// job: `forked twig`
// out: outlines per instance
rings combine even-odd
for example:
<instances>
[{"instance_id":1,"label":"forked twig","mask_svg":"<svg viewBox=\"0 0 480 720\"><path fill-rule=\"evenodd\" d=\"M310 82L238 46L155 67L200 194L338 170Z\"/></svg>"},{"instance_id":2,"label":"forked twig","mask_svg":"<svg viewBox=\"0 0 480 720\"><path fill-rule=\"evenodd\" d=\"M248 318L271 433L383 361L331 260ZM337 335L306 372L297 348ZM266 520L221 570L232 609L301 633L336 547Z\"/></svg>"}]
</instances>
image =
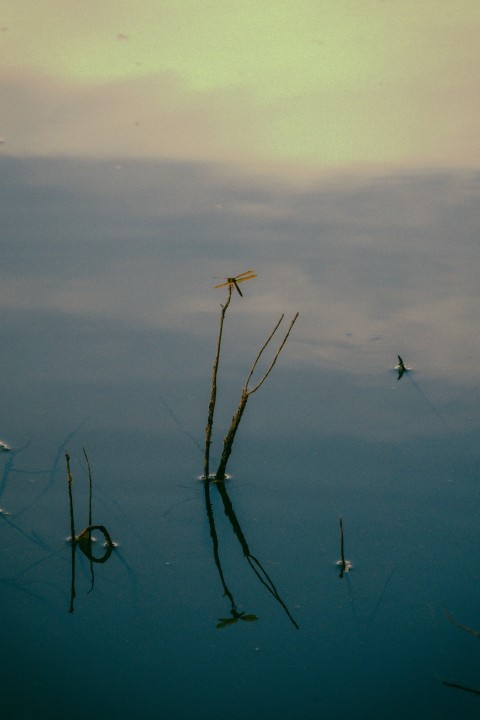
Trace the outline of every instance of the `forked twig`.
<instances>
[{"instance_id":1,"label":"forked twig","mask_svg":"<svg viewBox=\"0 0 480 720\"><path fill-rule=\"evenodd\" d=\"M253 364L241 393L241 397L235 414L232 419L230 427L227 434L224 439L224 445L221 460L215 476L217 481L224 480L226 467L231 453L234 439L249 397L258 390L268 377L274 366L281 352L299 315L298 311L290 324L289 328L280 346L269 367L259 382L249 390L248 384L259 361L261 356L273 337L280 324L284 316L283 314L274 329L260 350Z\"/></svg>"}]
</instances>

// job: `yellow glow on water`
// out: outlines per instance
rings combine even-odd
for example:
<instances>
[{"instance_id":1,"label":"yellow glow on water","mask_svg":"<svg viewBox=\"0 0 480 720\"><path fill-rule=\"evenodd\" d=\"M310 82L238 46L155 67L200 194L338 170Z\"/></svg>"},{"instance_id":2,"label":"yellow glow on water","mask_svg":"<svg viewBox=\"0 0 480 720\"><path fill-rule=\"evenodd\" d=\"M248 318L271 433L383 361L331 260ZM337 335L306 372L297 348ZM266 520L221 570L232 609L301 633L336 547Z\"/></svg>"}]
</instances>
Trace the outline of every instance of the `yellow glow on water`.
<instances>
[{"instance_id":1,"label":"yellow glow on water","mask_svg":"<svg viewBox=\"0 0 480 720\"><path fill-rule=\"evenodd\" d=\"M337 0L240 0L234 4L218 0L101 0L47 0L23 0L12 4L0 21L7 30L0 33L1 65L8 72L35 72L46 78L54 78L82 91L105 86L107 94L125 82L125 106L134 102L141 108L147 105L151 118L168 113L172 136L181 142L181 128L190 133L197 124L205 148L214 145L233 157L245 154L309 162L392 161L421 154L434 158L440 146L453 148L462 143L462 125L474 136L472 89L475 85L480 55L478 48L478 0L458 0L456 4L442 0ZM208 138L208 128L213 126L215 138ZM148 86L148 97L141 89Z\"/></svg>"},{"instance_id":2,"label":"yellow glow on water","mask_svg":"<svg viewBox=\"0 0 480 720\"><path fill-rule=\"evenodd\" d=\"M10 10L9 28L11 41L4 62L23 65L28 64L48 73L80 80L101 82L110 79L169 72L176 74L193 90L209 90L230 85L253 85L268 96L335 88L359 81L361 86L367 85L388 70L398 51L408 50L396 72L405 75L421 57L423 69L431 62L424 32L431 23L439 27L437 15L424 9L442 6L440 27L458 18L458 11L441 0L421 4L409 2L393 3L376 0L355 0L333 3L329 0L278 1L225 3L221 0L165 0L113 1L75 3L70 0L50 0L46 4L34 0L24 0Z\"/></svg>"}]
</instances>

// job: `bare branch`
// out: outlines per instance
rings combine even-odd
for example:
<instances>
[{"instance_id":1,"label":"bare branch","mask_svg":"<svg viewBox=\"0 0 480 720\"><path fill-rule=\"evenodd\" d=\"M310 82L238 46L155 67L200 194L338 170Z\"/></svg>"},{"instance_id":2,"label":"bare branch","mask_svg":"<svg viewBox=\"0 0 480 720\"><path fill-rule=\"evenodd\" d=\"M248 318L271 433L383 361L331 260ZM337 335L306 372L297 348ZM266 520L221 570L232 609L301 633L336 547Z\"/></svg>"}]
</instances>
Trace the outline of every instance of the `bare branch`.
<instances>
[{"instance_id":1,"label":"bare branch","mask_svg":"<svg viewBox=\"0 0 480 720\"><path fill-rule=\"evenodd\" d=\"M279 320L268 338L260 350L252 366L244 387L248 390L248 385L255 369L265 349L270 342L276 331L280 325L284 317L284 314L282 314Z\"/></svg>"},{"instance_id":2,"label":"bare branch","mask_svg":"<svg viewBox=\"0 0 480 720\"><path fill-rule=\"evenodd\" d=\"M226 303L222 307L216 353L212 370L211 395L209 405L206 429L206 436L204 462L204 477L208 481L209 471L209 458L214 414L216 401L217 383L217 375L220 355L224 321L226 312L230 303L232 295L232 286L228 285L228 297Z\"/></svg>"},{"instance_id":3,"label":"bare branch","mask_svg":"<svg viewBox=\"0 0 480 720\"><path fill-rule=\"evenodd\" d=\"M293 319L287 332L272 362L270 366L260 381L255 387L248 391L248 395L250 395L257 391L267 378L274 366L285 344L296 321L299 315L298 311ZM267 344L270 340L270 338L268 339ZM272 333L270 337L274 334Z\"/></svg>"}]
</instances>

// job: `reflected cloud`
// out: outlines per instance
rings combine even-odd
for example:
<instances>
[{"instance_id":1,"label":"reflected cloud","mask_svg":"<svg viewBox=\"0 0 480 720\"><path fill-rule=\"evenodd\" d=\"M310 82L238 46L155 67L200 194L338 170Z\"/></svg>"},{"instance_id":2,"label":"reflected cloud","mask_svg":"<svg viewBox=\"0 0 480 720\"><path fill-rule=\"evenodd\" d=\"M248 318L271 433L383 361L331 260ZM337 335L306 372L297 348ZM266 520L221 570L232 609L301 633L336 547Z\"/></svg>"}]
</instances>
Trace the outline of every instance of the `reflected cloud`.
<instances>
[{"instance_id":1,"label":"reflected cloud","mask_svg":"<svg viewBox=\"0 0 480 720\"><path fill-rule=\"evenodd\" d=\"M398 350L414 360L420 382L441 386L443 405L480 384L478 358L478 273L480 257L477 203L480 175L472 172L415 172L378 177L332 176L301 185L278 177L261 176L214 164L122 160L118 173L111 161L22 160L6 157L0 167L0 184L8 209L3 218L4 248L0 270L0 309L12 340L24 331L43 363L44 371L68 372L58 363L65 350L58 343L72 341L72 327L83 340L68 369L72 377L128 376L157 377L159 361L165 376L188 366L203 376L210 372L208 352L215 332L212 322L221 302L210 278L253 267L258 276L244 299L231 310L231 332L240 340L231 346L231 368L247 365L267 326L282 312L299 311L303 322L293 337L285 366L306 375L312 399L318 392L317 407L330 407L334 415L346 403L337 431L354 424L360 432L377 432L374 416L370 425L358 419L354 398L373 398L380 387L391 389L387 370ZM427 386L424 391L436 406L435 393ZM404 424L403 432L416 432L415 425ZM329 379L335 377L336 397ZM19 344L11 342L11 355ZM333 416L327 427L336 427Z\"/></svg>"}]
</instances>

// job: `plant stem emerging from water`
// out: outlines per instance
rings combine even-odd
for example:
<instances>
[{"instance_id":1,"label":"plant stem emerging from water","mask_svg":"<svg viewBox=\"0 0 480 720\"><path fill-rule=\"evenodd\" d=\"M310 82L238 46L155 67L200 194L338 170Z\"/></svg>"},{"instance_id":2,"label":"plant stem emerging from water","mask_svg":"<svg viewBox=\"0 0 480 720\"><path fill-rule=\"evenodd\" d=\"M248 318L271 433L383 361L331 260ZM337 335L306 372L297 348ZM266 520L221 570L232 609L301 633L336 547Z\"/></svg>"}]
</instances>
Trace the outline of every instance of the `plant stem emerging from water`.
<instances>
[{"instance_id":1,"label":"plant stem emerging from water","mask_svg":"<svg viewBox=\"0 0 480 720\"><path fill-rule=\"evenodd\" d=\"M231 453L234 440L249 397L258 390L265 381L272 370L283 348L298 317L299 313L296 313L282 342L278 350L269 367L260 380L255 386L249 389L248 385L259 361L264 351L269 344L282 321L284 316L283 313L279 320L268 338L260 350L253 364L241 393L240 401L236 412L232 419L230 427L228 432L224 439L224 445L221 460L215 476L216 480L220 481L224 480L226 468Z\"/></svg>"},{"instance_id":2,"label":"plant stem emerging from water","mask_svg":"<svg viewBox=\"0 0 480 720\"><path fill-rule=\"evenodd\" d=\"M74 599L76 595L75 586L75 561L76 539L75 533L74 512L72 489L73 479L70 467L70 457L67 451L65 452L69 498L70 518L71 546L71 577L70 600L69 612L74 613Z\"/></svg>"},{"instance_id":3,"label":"plant stem emerging from water","mask_svg":"<svg viewBox=\"0 0 480 720\"><path fill-rule=\"evenodd\" d=\"M70 464L70 455L66 452L65 454L67 469L68 490L69 494L70 520L71 542L74 544L76 540L75 530L74 515L74 511L72 490L73 478L71 473Z\"/></svg>"},{"instance_id":4,"label":"plant stem emerging from water","mask_svg":"<svg viewBox=\"0 0 480 720\"><path fill-rule=\"evenodd\" d=\"M232 285L228 285L228 297L225 305L222 305L216 353L212 370L211 395L209 405L206 432L204 463L204 477L207 481L209 477L209 462L211 439L213 427L213 421L216 401L218 368L220 356L223 330L225 315L231 300L232 292Z\"/></svg>"},{"instance_id":5,"label":"plant stem emerging from water","mask_svg":"<svg viewBox=\"0 0 480 720\"><path fill-rule=\"evenodd\" d=\"M340 572L339 577L342 578L344 573L346 569L346 564L344 552L344 538L343 523L341 515L339 519L340 535L340 549L341 553L340 568Z\"/></svg>"}]
</instances>

